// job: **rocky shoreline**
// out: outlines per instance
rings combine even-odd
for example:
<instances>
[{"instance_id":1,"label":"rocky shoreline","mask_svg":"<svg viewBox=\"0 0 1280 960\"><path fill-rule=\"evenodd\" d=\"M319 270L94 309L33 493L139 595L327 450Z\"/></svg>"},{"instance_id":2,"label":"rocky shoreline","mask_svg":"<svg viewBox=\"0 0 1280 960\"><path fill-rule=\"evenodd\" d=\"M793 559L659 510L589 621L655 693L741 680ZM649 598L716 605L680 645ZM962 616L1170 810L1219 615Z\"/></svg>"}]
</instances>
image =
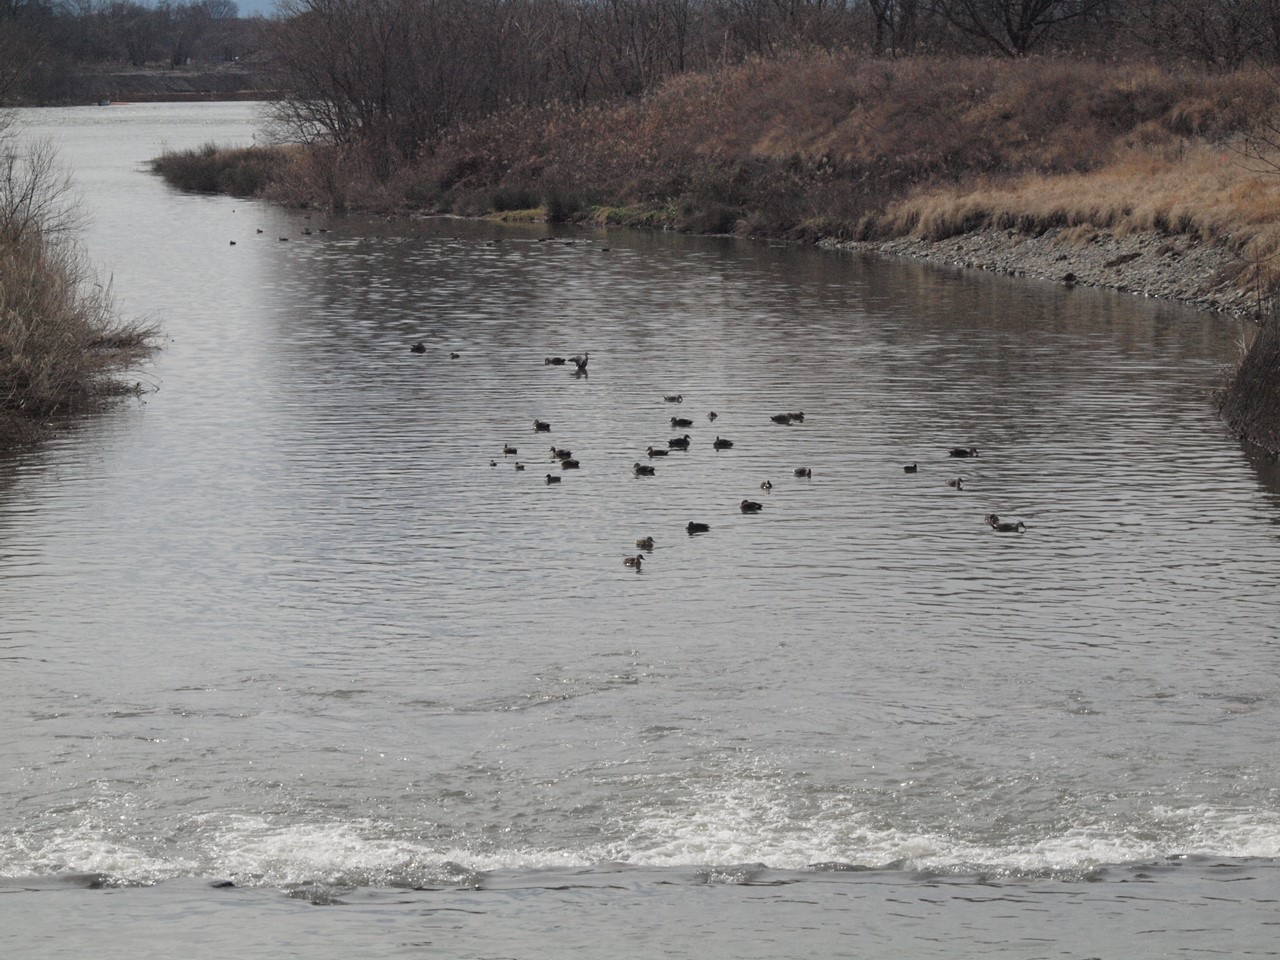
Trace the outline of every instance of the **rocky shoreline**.
<instances>
[{"instance_id":1,"label":"rocky shoreline","mask_svg":"<svg viewBox=\"0 0 1280 960\"><path fill-rule=\"evenodd\" d=\"M1263 324L1229 384L1216 397L1221 413L1231 432L1274 458L1280 457L1280 323L1265 321L1274 305L1234 282L1242 275L1242 260L1222 245L1207 243L1183 236L1094 234L1081 242L1076 231L1056 230L1034 237L1009 230L989 230L937 241L903 238L882 242L830 243L832 247L889 256L900 256L1058 283L1091 285L1176 301Z\"/></svg>"},{"instance_id":2,"label":"rocky shoreline","mask_svg":"<svg viewBox=\"0 0 1280 960\"><path fill-rule=\"evenodd\" d=\"M898 256L1054 282L1106 287L1145 296L1175 300L1197 307L1257 319L1262 307L1255 292L1237 286L1234 279L1241 274L1242 260L1222 245L1200 241L1190 237L1141 234L1122 236L1098 233L1081 240L1078 229L1056 229L1034 236L1011 230L987 230L936 241L908 237L879 242L831 242L828 246Z\"/></svg>"}]
</instances>

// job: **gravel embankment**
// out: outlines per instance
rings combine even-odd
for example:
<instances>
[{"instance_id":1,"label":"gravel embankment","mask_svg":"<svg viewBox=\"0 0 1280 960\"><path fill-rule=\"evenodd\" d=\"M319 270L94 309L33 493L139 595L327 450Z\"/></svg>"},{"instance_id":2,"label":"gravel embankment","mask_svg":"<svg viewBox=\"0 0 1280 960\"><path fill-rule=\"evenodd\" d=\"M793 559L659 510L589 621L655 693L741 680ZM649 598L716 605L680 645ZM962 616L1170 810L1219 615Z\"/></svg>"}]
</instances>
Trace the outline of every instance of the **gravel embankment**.
<instances>
[{"instance_id":1,"label":"gravel embankment","mask_svg":"<svg viewBox=\"0 0 1280 960\"><path fill-rule=\"evenodd\" d=\"M903 238L888 241L832 244L844 249L868 251L891 256L901 256L1043 280L1106 287L1141 295L1170 299L1211 310L1251 316L1257 315L1256 294L1237 288L1231 279L1239 271L1240 259L1222 246L1179 236L1138 235L1122 236L1101 235L1083 245L1068 240L1060 229L1035 237L1010 230L990 230L937 241Z\"/></svg>"}]
</instances>

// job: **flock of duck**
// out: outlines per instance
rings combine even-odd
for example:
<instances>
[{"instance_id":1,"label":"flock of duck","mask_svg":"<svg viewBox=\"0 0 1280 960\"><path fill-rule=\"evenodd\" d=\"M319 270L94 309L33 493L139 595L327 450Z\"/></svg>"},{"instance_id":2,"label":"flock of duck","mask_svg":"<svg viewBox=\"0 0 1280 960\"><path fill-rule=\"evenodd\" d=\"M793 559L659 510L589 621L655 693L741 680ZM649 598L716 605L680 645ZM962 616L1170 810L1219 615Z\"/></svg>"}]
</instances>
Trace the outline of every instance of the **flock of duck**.
<instances>
[{"instance_id":1,"label":"flock of duck","mask_svg":"<svg viewBox=\"0 0 1280 960\"><path fill-rule=\"evenodd\" d=\"M997 532L1021 533L1026 531L1026 525L1021 521L1011 521L1003 520L995 514L987 514L984 518L984 522ZM952 447L949 451L949 457L963 459L979 457L979 450L975 447ZM945 485L959 491L963 491L964 477L958 476L945 480ZM909 474L918 473L918 464L912 463L903 467L904 471Z\"/></svg>"},{"instance_id":2,"label":"flock of duck","mask_svg":"<svg viewBox=\"0 0 1280 960\"><path fill-rule=\"evenodd\" d=\"M691 450L692 438L688 432L668 439L665 448L650 445L645 450L647 459L652 460ZM548 356L544 360L544 365L555 366L574 365L574 376L587 377L589 352L571 357ZM624 566L640 572L645 561L645 553L652 552L657 544L653 536L636 539L635 546L642 552L624 557ZM1025 522L1004 520L995 514L988 514L982 519L995 531L1003 533L1024 533L1026 528ZM550 458L558 463L561 471L578 469L580 465L570 449L551 444ZM769 418L773 423L788 426L806 421L804 411L776 413ZM977 447L956 447L949 448L948 457L958 459L976 458L980 455ZM758 514L765 508L762 502L744 498L738 505L742 514ZM638 477L651 477L657 474L656 466L636 460L631 471ZM690 520L684 528L690 536L709 532L711 528L708 523ZM670 426L676 429L693 428L693 418L678 416L670 417ZM717 451L732 449L735 444L732 440L716 435L711 447ZM532 425L534 433L550 433L552 429L550 422L534 418ZM814 473L809 466L797 466L792 471L795 478L811 479ZM947 486L960 492L964 489L964 477L958 476L944 480ZM560 484L563 479L562 474L548 472L545 476L545 484ZM679 404L685 402L682 393L663 396L664 403ZM519 448L503 443L502 454L506 457L519 455ZM918 463L903 466L905 474L919 473ZM766 479L760 483L760 489L767 493L773 489L773 483ZM714 423L719 416L714 410L707 414L707 422ZM409 348L416 353L425 352L421 343L415 343ZM515 471L525 471L526 463L518 460L514 464ZM490 459L490 467L497 466L497 459Z\"/></svg>"}]
</instances>

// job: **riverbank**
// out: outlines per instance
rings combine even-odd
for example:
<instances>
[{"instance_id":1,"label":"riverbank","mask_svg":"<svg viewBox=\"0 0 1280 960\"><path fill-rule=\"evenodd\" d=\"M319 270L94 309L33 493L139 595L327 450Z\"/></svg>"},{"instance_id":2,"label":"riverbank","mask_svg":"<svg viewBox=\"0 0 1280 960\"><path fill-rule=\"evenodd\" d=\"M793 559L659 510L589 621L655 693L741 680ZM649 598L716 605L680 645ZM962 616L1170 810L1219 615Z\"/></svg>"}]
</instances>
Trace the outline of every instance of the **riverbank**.
<instances>
[{"instance_id":1,"label":"riverbank","mask_svg":"<svg viewBox=\"0 0 1280 960\"><path fill-rule=\"evenodd\" d=\"M453 129L383 174L359 144L294 150L247 191L290 205L399 214L439 213L769 237L841 245L1059 281L1102 285L1262 319L1280 290L1280 144L1274 134L1280 88L1263 70L1212 73L1154 64L1107 64L1061 59L910 58L887 60L849 54L804 54L675 77L644 98L579 108L559 103L512 109ZM167 176L179 183L183 157L166 157ZM201 173L204 183L232 179Z\"/></svg>"},{"instance_id":2,"label":"riverbank","mask_svg":"<svg viewBox=\"0 0 1280 960\"><path fill-rule=\"evenodd\" d=\"M172 67L103 67L99 66L81 67L67 72L45 98L34 105L73 105L139 102L190 102L268 100L279 96L278 81L268 64L256 62L229 62Z\"/></svg>"}]
</instances>

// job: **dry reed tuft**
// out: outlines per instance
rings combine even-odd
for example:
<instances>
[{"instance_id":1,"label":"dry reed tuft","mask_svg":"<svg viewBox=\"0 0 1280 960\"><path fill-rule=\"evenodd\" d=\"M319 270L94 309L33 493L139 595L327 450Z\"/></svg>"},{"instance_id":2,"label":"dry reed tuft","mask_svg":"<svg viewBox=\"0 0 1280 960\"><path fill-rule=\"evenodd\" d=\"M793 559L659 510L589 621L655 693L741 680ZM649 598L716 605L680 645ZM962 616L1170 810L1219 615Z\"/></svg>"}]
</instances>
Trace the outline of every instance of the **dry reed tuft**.
<instances>
[{"instance_id":1,"label":"dry reed tuft","mask_svg":"<svg viewBox=\"0 0 1280 960\"><path fill-rule=\"evenodd\" d=\"M282 167L287 163L289 152L276 147L221 148L211 143L196 149L166 152L151 161L152 170L174 186L182 190L250 197L264 194L279 178Z\"/></svg>"},{"instance_id":2,"label":"dry reed tuft","mask_svg":"<svg viewBox=\"0 0 1280 960\"><path fill-rule=\"evenodd\" d=\"M121 321L115 313L109 288L96 280L75 238L76 210L68 192L68 183L46 146L20 148L12 131L0 131L5 156L0 165L0 447L38 437L52 418L90 408L104 397L126 389L113 375L147 354L157 332L151 325Z\"/></svg>"}]
</instances>

